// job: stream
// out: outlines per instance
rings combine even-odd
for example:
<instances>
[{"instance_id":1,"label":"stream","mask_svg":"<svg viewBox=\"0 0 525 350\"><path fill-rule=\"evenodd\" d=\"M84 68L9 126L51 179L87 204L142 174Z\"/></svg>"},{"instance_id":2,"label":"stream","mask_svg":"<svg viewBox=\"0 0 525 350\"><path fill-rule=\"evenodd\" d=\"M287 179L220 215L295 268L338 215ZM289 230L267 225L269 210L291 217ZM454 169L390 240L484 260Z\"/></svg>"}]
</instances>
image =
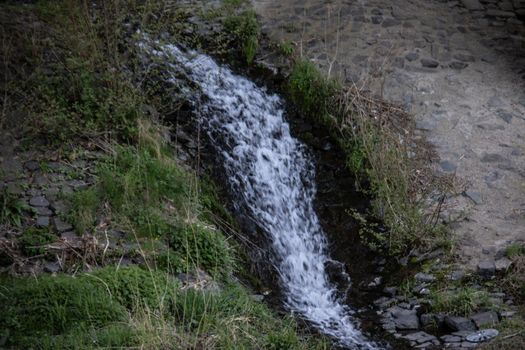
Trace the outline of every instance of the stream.
<instances>
[{"instance_id":1,"label":"stream","mask_svg":"<svg viewBox=\"0 0 525 350\"><path fill-rule=\"evenodd\" d=\"M379 345L369 339L359 330L358 322L352 315L353 311L338 295L336 287L330 282L326 269L328 264L335 264L328 254L327 239L314 208L316 191L314 163L307 147L291 135L289 125L284 118L284 102L279 96L269 93L246 78L235 74L227 67L218 65L211 57L191 51L186 52L173 45L156 43L155 49L143 44L151 53L167 61L175 82L181 70L199 87L202 95L195 107L199 111L201 125L220 157L231 190L237 198L236 207L249 214L250 219L270 238L272 262L278 274L286 308L300 315L323 333L334 339L339 346L352 349L380 349Z\"/></svg>"}]
</instances>

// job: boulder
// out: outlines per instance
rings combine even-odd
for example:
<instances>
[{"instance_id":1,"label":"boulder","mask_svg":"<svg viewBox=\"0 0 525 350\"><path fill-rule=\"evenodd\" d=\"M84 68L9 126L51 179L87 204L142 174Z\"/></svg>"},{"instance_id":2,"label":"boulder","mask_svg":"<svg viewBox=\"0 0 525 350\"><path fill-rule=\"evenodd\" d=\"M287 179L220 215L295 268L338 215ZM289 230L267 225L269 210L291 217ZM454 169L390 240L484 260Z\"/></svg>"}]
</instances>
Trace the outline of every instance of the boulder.
<instances>
[{"instance_id":1,"label":"boulder","mask_svg":"<svg viewBox=\"0 0 525 350\"><path fill-rule=\"evenodd\" d=\"M496 268L494 261L483 261L478 264L477 269L478 267L478 274L482 277L486 279L488 279L493 278L495 274Z\"/></svg>"},{"instance_id":2,"label":"boulder","mask_svg":"<svg viewBox=\"0 0 525 350\"><path fill-rule=\"evenodd\" d=\"M499 318L497 313L494 311L485 311L487 312L483 312L477 313L471 316L471 319L475 324L478 328L482 328L485 326L492 326L496 323L499 322Z\"/></svg>"},{"instance_id":3,"label":"boulder","mask_svg":"<svg viewBox=\"0 0 525 350\"><path fill-rule=\"evenodd\" d=\"M448 328L453 331L471 331L476 330L476 328L473 322L467 318L455 316L446 316L444 320L444 322L447 327Z\"/></svg>"}]
</instances>

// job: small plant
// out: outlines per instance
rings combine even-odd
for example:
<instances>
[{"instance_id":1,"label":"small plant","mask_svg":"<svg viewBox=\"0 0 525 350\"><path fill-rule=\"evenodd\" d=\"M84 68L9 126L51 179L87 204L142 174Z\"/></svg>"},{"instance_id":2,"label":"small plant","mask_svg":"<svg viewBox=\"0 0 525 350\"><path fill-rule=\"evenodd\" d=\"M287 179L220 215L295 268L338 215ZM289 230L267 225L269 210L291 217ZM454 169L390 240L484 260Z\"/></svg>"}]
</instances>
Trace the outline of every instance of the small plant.
<instances>
[{"instance_id":1,"label":"small plant","mask_svg":"<svg viewBox=\"0 0 525 350\"><path fill-rule=\"evenodd\" d=\"M242 51L248 64L253 62L258 46L258 40L260 29L254 11L243 11L241 14L227 17L224 22L225 29L236 37L240 42Z\"/></svg>"},{"instance_id":2,"label":"small plant","mask_svg":"<svg viewBox=\"0 0 525 350\"><path fill-rule=\"evenodd\" d=\"M278 46L278 50L281 55L288 57L292 56L294 52L294 48L292 44L287 42L281 42Z\"/></svg>"},{"instance_id":3,"label":"small plant","mask_svg":"<svg viewBox=\"0 0 525 350\"><path fill-rule=\"evenodd\" d=\"M469 316L472 312L481 308L490 308L493 306L488 295L485 291L477 290L470 287L465 287L461 289L453 291L436 291L431 294L431 300L432 310L436 312L445 312L462 316Z\"/></svg>"},{"instance_id":4,"label":"small plant","mask_svg":"<svg viewBox=\"0 0 525 350\"><path fill-rule=\"evenodd\" d=\"M19 199L15 196L10 193L6 190L0 192L0 224L10 224L19 227L21 226L23 215L25 211L30 211L31 209L27 204Z\"/></svg>"},{"instance_id":5,"label":"small plant","mask_svg":"<svg viewBox=\"0 0 525 350\"><path fill-rule=\"evenodd\" d=\"M30 227L24 231L18 240L18 242L23 253L27 256L33 256L45 254L47 250L46 245L55 241L57 237L49 232L47 228L40 228Z\"/></svg>"},{"instance_id":6,"label":"small plant","mask_svg":"<svg viewBox=\"0 0 525 350\"><path fill-rule=\"evenodd\" d=\"M316 121L325 121L330 113L330 102L338 88L335 82L324 77L312 62L306 61L300 61L294 65L292 72L289 78L288 89L293 100L300 110L306 115Z\"/></svg>"},{"instance_id":7,"label":"small plant","mask_svg":"<svg viewBox=\"0 0 525 350\"><path fill-rule=\"evenodd\" d=\"M510 258L512 258L525 255L525 244L523 243L513 243L507 247L505 251L506 255Z\"/></svg>"}]
</instances>

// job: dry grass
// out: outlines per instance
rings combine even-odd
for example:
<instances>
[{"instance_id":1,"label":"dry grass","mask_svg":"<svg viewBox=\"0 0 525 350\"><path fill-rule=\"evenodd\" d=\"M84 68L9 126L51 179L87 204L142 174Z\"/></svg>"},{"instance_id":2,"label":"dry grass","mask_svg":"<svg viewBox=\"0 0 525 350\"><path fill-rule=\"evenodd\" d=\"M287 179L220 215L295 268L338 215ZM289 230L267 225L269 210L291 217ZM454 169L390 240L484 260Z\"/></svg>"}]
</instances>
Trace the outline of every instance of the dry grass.
<instances>
[{"instance_id":1,"label":"dry grass","mask_svg":"<svg viewBox=\"0 0 525 350\"><path fill-rule=\"evenodd\" d=\"M434 149L424 138L416 134L413 116L407 113L399 106L374 98L362 92L356 85L343 87L336 97L337 109L334 120L348 155L349 166L358 172L364 169L364 174L370 185L370 191L374 199L374 213L391 229L388 238L376 237L388 246L388 252L395 254L406 254L416 248L429 248L448 240L444 227L440 226L439 218L447 193L459 191L457 180L453 176L439 175L434 166L438 158Z\"/></svg>"}]
</instances>

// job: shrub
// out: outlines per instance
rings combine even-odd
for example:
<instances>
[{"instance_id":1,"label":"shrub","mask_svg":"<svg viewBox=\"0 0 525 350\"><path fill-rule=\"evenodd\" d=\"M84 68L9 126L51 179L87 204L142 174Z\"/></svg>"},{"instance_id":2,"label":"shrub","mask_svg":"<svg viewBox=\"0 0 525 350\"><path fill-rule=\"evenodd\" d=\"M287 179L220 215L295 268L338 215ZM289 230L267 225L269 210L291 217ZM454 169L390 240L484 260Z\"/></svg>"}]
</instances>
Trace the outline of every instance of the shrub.
<instances>
[{"instance_id":1,"label":"shrub","mask_svg":"<svg viewBox=\"0 0 525 350\"><path fill-rule=\"evenodd\" d=\"M187 262L186 266L195 267L200 267L210 272L226 272L232 268L233 262L232 255L224 237L220 232L197 224L192 225L184 225L173 230L168 237L169 246L182 260Z\"/></svg>"},{"instance_id":2,"label":"shrub","mask_svg":"<svg viewBox=\"0 0 525 350\"><path fill-rule=\"evenodd\" d=\"M30 208L27 204L8 192L5 188L3 191L0 191L0 224L9 224L17 226L21 226L21 222L24 211L30 210Z\"/></svg>"},{"instance_id":3,"label":"shrub","mask_svg":"<svg viewBox=\"0 0 525 350\"><path fill-rule=\"evenodd\" d=\"M299 61L294 66L291 74L288 80L288 89L292 99L295 103L302 113L316 121L325 121L330 113L330 102L338 88L338 86L335 82L324 77L314 64L308 61Z\"/></svg>"},{"instance_id":4,"label":"shrub","mask_svg":"<svg viewBox=\"0 0 525 350\"><path fill-rule=\"evenodd\" d=\"M159 271L148 270L135 266L128 267L107 267L94 272L92 275L92 283L102 283L101 287L106 287L113 298L128 309L133 310L139 308L148 308L154 310L169 308L169 303L173 300L178 283L175 279L166 274Z\"/></svg>"},{"instance_id":5,"label":"shrub","mask_svg":"<svg viewBox=\"0 0 525 350\"><path fill-rule=\"evenodd\" d=\"M252 63L258 48L258 39L260 30L257 21L255 11L243 11L241 14L227 17L224 22L225 29L234 36L240 43L242 51L248 64Z\"/></svg>"}]
</instances>

